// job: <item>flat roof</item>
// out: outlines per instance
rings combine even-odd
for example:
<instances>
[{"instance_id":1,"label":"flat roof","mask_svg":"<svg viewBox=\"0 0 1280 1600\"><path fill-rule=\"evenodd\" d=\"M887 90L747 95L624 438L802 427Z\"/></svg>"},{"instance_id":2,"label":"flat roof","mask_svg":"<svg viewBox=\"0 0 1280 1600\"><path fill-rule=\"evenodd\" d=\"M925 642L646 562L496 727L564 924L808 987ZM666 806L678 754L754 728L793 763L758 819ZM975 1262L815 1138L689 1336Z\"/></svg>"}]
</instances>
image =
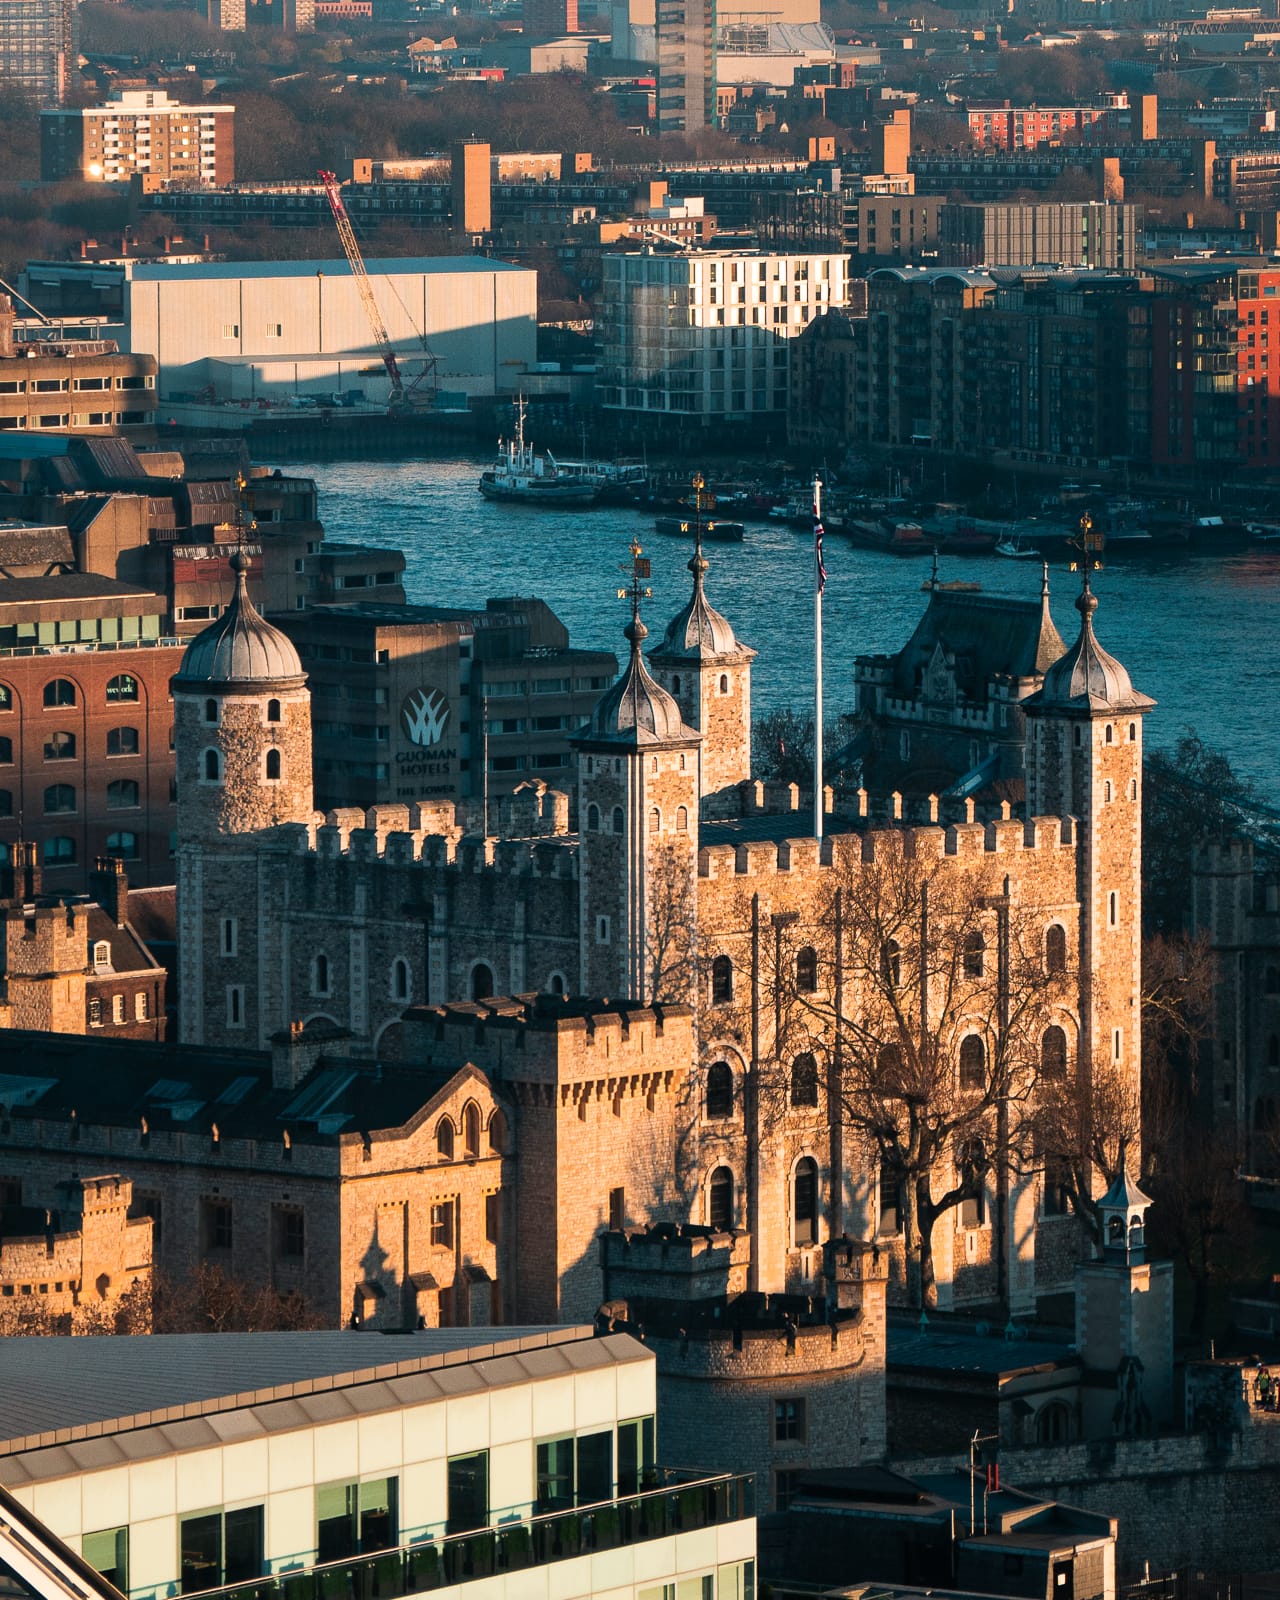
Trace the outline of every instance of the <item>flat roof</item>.
<instances>
[{"instance_id":1,"label":"flat roof","mask_svg":"<svg viewBox=\"0 0 1280 1600\"><path fill-rule=\"evenodd\" d=\"M48 1457L23 1469L16 1462L0 1464L0 1480L10 1485L35 1477L66 1475L81 1463L68 1447L95 1440L93 1466L156 1451L123 1444L106 1452L106 1440L145 1428L164 1427L171 1449L187 1449L437 1398L613 1364L653 1358L643 1345L624 1333L597 1338L589 1325L434 1329L398 1334L334 1331L141 1335L98 1340L69 1337L8 1338L0 1355L0 1458L37 1450ZM253 1419L230 1426L213 1418L253 1410Z\"/></svg>"},{"instance_id":2,"label":"flat roof","mask_svg":"<svg viewBox=\"0 0 1280 1600\"><path fill-rule=\"evenodd\" d=\"M334 277L351 277L351 268L346 258L319 260L273 261L231 261L182 264L139 264L133 275L133 283L152 281L186 281L314 278L318 273ZM460 274L513 273L533 274L531 269L484 257L460 256L454 257L368 258L365 264L370 274L376 276L411 276Z\"/></svg>"},{"instance_id":3,"label":"flat roof","mask_svg":"<svg viewBox=\"0 0 1280 1600\"><path fill-rule=\"evenodd\" d=\"M65 600L139 598L154 601L162 611L166 604L164 598L146 587L89 573L76 572L39 577L0 577L0 605Z\"/></svg>"}]
</instances>

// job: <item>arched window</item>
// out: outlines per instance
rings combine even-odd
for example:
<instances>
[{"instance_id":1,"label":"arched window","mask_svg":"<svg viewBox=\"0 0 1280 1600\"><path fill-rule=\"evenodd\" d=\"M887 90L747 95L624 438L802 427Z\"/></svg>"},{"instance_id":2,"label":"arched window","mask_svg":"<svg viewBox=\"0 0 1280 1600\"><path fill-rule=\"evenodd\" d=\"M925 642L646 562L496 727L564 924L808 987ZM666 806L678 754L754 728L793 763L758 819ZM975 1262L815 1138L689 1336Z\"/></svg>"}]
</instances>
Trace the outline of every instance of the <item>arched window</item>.
<instances>
[{"instance_id":1,"label":"arched window","mask_svg":"<svg viewBox=\"0 0 1280 1600\"><path fill-rule=\"evenodd\" d=\"M140 753L140 741L139 730L133 727L123 726L108 730L106 752L109 757L134 756Z\"/></svg>"},{"instance_id":2,"label":"arched window","mask_svg":"<svg viewBox=\"0 0 1280 1600\"><path fill-rule=\"evenodd\" d=\"M715 957L712 964L712 1004L730 1003L733 997L733 965L729 956L722 954Z\"/></svg>"},{"instance_id":3,"label":"arched window","mask_svg":"<svg viewBox=\"0 0 1280 1600\"><path fill-rule=\"evenodd\" d=\"M621 834L624 830L624 812L622 806L618 806L613 809L612 816L612 830L615 835Z\"/></svg>"},{"instance_id":4,"label":"arched window","mask_svg":"<svg viewBox=\"0 0 1280 1600\"><path fill-rule=\"evenodd\" d=\"M658 807L652 807L649 813L649 833L659 833L661 826L661 816Z\"/></svg>"},{"instance_id":5,"label":"arched window","mask_svg":"<svg viewBox=\"0 0 1280 1600\"><path fill-rule=\"evenodd\" d=\"M985 1047L982 1038L975 1034L969 1034L962 1039L959 1054L959 1067L960 1085L962 1089L982 1089L985 1085Z\"/></svg>"},{"instance_id":6,"label":"arched window","mask_svg":"<svg viewBox=\"0 0 1280 1600\"><path fill-rule=\"evenodd\" d=\"M204 780L216 782L221 780L221 761L219 751L210 748L204 752Z\"/></svg>"},{"instance_id":7,"label":"arched window","mask_svg":"<svg viewBox=\"0 0 1280 1600\"><path fill-rule=\"evenodd\" d=\"M708 1068L706 1082L706 1115L708 1119L723 1120L732 1116L734 1107L734 1082L732 1070L727 1061L717 1061Z\"/></svg>"},{"instance_id":8,"label":"arched window","mask_svg":"<svg viewBox=\"0 0 1280 1600\"><path fill-rule=\"evenodd\" d=\"M207 724L216 725L219 719L219 708L217 699L209 698L205 700L204 719Z\"/></svg>"},{"instance_id":9,"label":"arched window","mask_svg":"<svg viewBox=\"0 0 1280 1600\"><path fill-rule=\"evenodd\" d=\"M474 1102L468 1102L463 1111L463 1144L464 1154L468 1157L478 1157L480 1152L480 1141L481 1119L479 1108Z\"/></svg>"},{"instance_id":10,"label":"arched window","mask_svg":"<svg viewBox=\"0 0 1280 1600\"><path fill-rule=\"evenodd\" d=\"M806 1052L796 1057L792 1066L791 1089L790 1099L793 1107L816 1107L818 1103L818 1071L816 1059L812 1053Z\"/></svg>"},{"instance_id":11,"label":"arched window","mask_svg":"<svg viewBox=\"0 0 1280 1600\"><path fill-rule=\"evenodd\" d=\"M563 996L566 992L566 981L564 975L559 972L553 972L548 981L548 992L554 995Z\"/></svg>"},{"instance_id":12,"label":"arched window","mask_svg":"<svg viewBox=\"0 0 1280 1600\"><path fill-rule=\"evenodd\" d=\"M478 963L472 971L471 976L471 997L473 1001L478 1001L492 996L494 992L494 976L491 968L484 963Z\"/></svg>"},{"instance_id":13,"label":"arched window","mask_svg":"<svg viewBox=\"0 0 1280 1600\"><path fill-rule=\"evenodd\" d=\"M9 712L13 710L13 690L6 684L0 683L0 713Z\"/></svg>"},{"instance_id":14,"label":"arched window","mask_svg":"<svg viewBox=\"0 0 1280 1600\"><path fill-rule=\"evenodd\" d=\"M45 740L43 752L45 761L51 761L73 759L76 754L76 735L68 731L60 731L49 734Z\"/></svg>"},{"instance_id":15,"label":"arched window","mask_svg":"<svg viewBox=\"0 0 1280 1600\"><path fill-rule=\"evenodd\" d=\"M1053 1401L1041 1407L1035 1417L1036 1443L1042 1445L1054 1445L1069 1442L1071 1435L1071 1414L1067 1405L1060 1401Z\"/></svg>"},{"instance_id":16,"label":"arched window","mask_svg":"<svg viewBox=\"0 0 1280 1600\"><path fill-rule=\"evenodd\" d=\"M45 839L42 848L42 856L44 867L58 867L72 865L76 860L76 841L72 837L61 836Z\"/></svg>"},{"instance_id":17,"label":"arched window","mask_svg":"<svg viewBox=\"0 0 1280 1600\"><path fill-rule=\"evenodd\" d=\"M106 698L108 703L125 702L136 702L139 698L139 687L137 678L127 672L113 676L108 682L106 688Z\"/></svg>"},{"instance_id":18,"label":"arched window","mask_svg":"<svg viewBox=\"0 0 1280 1600\"><path fill-rule=\"evenodd\" d=\"M715 1232L728 1232L732 1230L734 1218L734 1180L731 1170L721 1166L712 1173L708 1190L708 1224Z\"/></svg>"},{"instance_id":19,"label":"arched window","mask_svg":"<svg viewBox=\"0 0 1280 1600\"><path fill-rule=\"evenodd\" d=\"M139 785L136 781L128 779L110 781L107 787L107 808L112 809L135 808L139 806Z\"/></svg>"},{"instance_id":20,"label":"arched window","mask_svg":"<svg viewBox=\"0 0 1280 1600\"><path fill-rule=\"evenodd\" d=\"M406 1003L411 998L410 975L409 966L405 958L396 958L393 963L391 974L391 994L393 999Z\"/></svg>"},{"instance_id":21,"label":"arched window","mask_svg":"<svg viewBox=\"0 0 1280 1600\"><path fill-rule=\"evenodd\" d=\"M51 785L44 790L44 814L74 813L76 809L76 789L69 785Z\"/></svg>"},{"instance_id":22,"label":"arched window","mask_svg":"<svg viewBox=\"0 0 1280 1600\"><path fill-rule=\"evenodd\" d=\"M793 1181L794 1244L798 1247L816 1244L818 1232L818 1172L816 1162L811 1158L805 1157L797 1164Z\"/></svg>"},{"instance_id":23,"label":"arched window","mask_svg":"<svg viewBox=\"0 0 1280 1600\"><path fill-rule=\"evenodd\" d=\"M682 833L688 832L688 812L686 807L681 806L677 808L676 817L676 831Z\"/></svg>"},{"instance_id":24,"label":"arched window","mask_svg":"<svg viewBox=\"0 0 1280 1600\"><path fill-rule=\"evenodd\" d=\"M330 992L330 972L328 956L322 952L315 956L312 966L312 994L319 996L327 996Z\"/></svg>"},{"instance_id":25,"label":"arched window","mask_svg":"<svg viewBox=\"0 0 1280 1600\"><path fill-rule=\"evenodd\" d=\"M965 938L963 962L965 976L973 978L981 978L984 972L985 942L983 934L978 930L972 930Z\"/></svg>"},{"instance_id":26,"label":"arched window","mask_svg":"<svg viewBox=\"0 0 1280 1600\"><path fill-rule=\"evenodd\" d=\"M1110 804L1113 797L1112 788L1112 784L1110 780L1104 781L1104 804Z\"/></svg>"},{"instance_id":27,"label":"arched window","mask_svg":"<svg viewBox=\"0 0 1280 1600\"><path fill-rule=\"evenodd\" d=\"M121 830L108 835L106 845L106 855L123 860L137 860L139 856L139 838L134 832Z\"/></svg>"},{"instance_id":28,"label":"arched window","mask_svg":"<svg viewBox=\"0 0 1280 1600\"><path fill-rule=\"evenodd\" d=\"M507 1126L505 1117L500 1108L495 1108L490 1118L487 1133L489 1150L493 1153L500 1154L505 1153L507 1146Z\"/></svg>"},{"instance_id":29,"label":"arched window","mask_svg":"<svg viewBox=\"0 0 1280 1600\"><path fill-rule=\"evenodd\" d=\"M1132 742L1137 739L1137 726L1136 722L1131 722L1129 725L1129 737Z\"/></svg>"},{"instance_id":30,"label":"arched window","mask_svg":"<svg viewBox=\"0 0 1280 1600\"><path fill-rule=\"evenodd\" d=\"M447 1117L443 1117L437 1125L436 1132L436 1145L438 1156L445 1160L452 1160L454 1155L454 1129L452 1121Z\"/></svg>"},{"instance_id":31,"label":"arched window","mask_svg":"<svg viewBox=\"0 0 1280 1600\"><path fill-rule=\"evenodd\" d=\"M1051 1025L1043 1033L1041 1051L1041 1073L1043 1078L1050 1081L1063 1081L1067 1074L1067 1039L1064 1029L1057 1025Z\"/></svg>"},{"instance_id":32,"label":"arched window","mask_svg":"<svg viewBox=\"0 0 1280 1600\"><path fill-rule=\"evenodd\" d=\"M600 817L599 806L592 804L588 807L587 818L587 825L588 831L599 831L600 823Z\"/></svg>"},{"instance_id":33,"label":"arched window","mask_svg":"<svg viewBox=\"0 0 1280 1600\"><path fill-rule=\"evenodd\" d=\"M881 981L888 987L897 988L901 980L901 954L899 944L894 940L887 940L881 948L880 969Z\"/></svg>"},{"instance_id":34,"label":"arched window","mask_svg":"<svg viewBox=\"0 0 1280 1600\"><path fill-rule=\"evenodd\" d=\"M720 694L725 695L729 693L729 680L727 674L721 674L719 681L719 690Z\"/></svg>"},{"instance_id":35,"label":"arched window","mask_svg":"<svg viewBox=\"0 0 1280 1600\"><path fill-rule=\"evenodd\" d=\"M1058 973L1065 970L1067 959L1066 931L1060 924L1052 924L1047 928L1045 936L1045 954L1046 968L1049 973Z\"/></svg>"},{"instance_id":36,"label":"arched window","mask_svg":"<svg viewBox=\"0 0 1280 1600\"><path fill-rule=\"evenodd\" d=\"M0 737L0 765L7 765L12 764L13 759L12 750L12 742L10 738L6 737Z\"/></svg>"},{"instance_id":37,"label":"arched window","mask_svg":"<svg viewBox=\"0 0 1280 1600\"><path fill-rule=\"evenodd\" d=\"M279 723L281 720L281 702L277 699L268 699L266 717L267 721L271 723Z\"/></svg>"},{"instance_id":38,"label":"arched window","mask_svg":"<svg viewBox=\"0 0 1280 1600\"><path fill-rule=\"evenodd\" d=\"M1108 724L1105 728L1104 737L1104 742L1109 745L1113 743L1114 733L1112 725Z\"/></svg>"},{"instance_id":39,"label":"arched window","mask_svg":"<svg viewBox=\"0 0 1280 1600\"><path fill-rule=\"evenodd\" d=\"M816 948L807 945L797 953L795 965L795 980L797 990L802 993L814 993L817 988L817 968L818 962Z\"/></svg>"},{"instance_id":40,"label":"arched window","mask_svg":"<svg viewBox=\"0 0 1280 1600\"><path fill-rule=\"evenodd\" d=\"M276 748L271 748L266 752L265 771L267 781L279 781L282 775L282 758L280 750Z\"/></svg>"},{"instance_id":41,"label":"arched window","mask_svg":"<svg viewBox=\"0 0 1280 1600\"><path fill-rule=\"evenodd\" d=\"M63 679L55 679L46 684L43 691L43 705L48 708L75 705L77 701L76 688L70 681Z\"/></svg>"},{"instance_id":42,"label":"arched window","mask_svg":"<svg viewBox=\"0 0 1280 1600\"><path fill-rule=\"evenodd\" d=\"M93 946L93 963L96 969L100 970L109 969L111 965L111 951L109 942L104 940L95 942Z\"/></svg>"}]
</instances>

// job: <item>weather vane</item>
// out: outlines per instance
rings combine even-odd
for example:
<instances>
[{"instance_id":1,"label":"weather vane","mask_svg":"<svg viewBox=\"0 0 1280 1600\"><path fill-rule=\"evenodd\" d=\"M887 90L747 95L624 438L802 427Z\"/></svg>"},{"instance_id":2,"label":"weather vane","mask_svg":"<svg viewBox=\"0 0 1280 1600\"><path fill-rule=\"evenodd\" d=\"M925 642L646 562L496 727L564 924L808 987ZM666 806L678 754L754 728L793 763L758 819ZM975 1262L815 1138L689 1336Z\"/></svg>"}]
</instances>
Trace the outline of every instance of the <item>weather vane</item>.
<instances>
[{"instance_id":1,"label":"weather vane","mask_svg":"<svg viewBox=\"0 0 1280 1600\"><path fill-rule=\"evenodd\" d=\"M1070 571L1083 571L1085 587L1089 586L1089 572L1102 569L1102 554L1104 547L1104 535L1100 530L1096 530L1091 513L1086 511L1079 520L1079 535L1067 542L1080 551L1080 557L1071 562Z\"/></svg>"},{"instance_id":2,"label":"weather vane","mask_svg":"<svg viewBox=\"0 0 1280 1600\"><path fill-rule=\"evenodd\" d=\"M631 562L620 564L620 569L629 579L628 585L617 588L617 597L624 600L629 598L632 602L633 616L638 619L641 600L652 597L652 591L646 582L651 576L651 563L649 558L643 556L642 547L634 537L630 546Z\"/></svg>"},{"instance_id":3,"label":"weather vane","mask_svg":"<svg viewBox=\"0 0 1280 1600\"><path fill-rule=\"evenodd\" d=\"M226 529L235 528L237 547L243 554L246 533L256 530L257 524L252 514L252 498L247 494L248 480L242 470L237 472L234 482L235 496L235 506L234 523L223 523L219 526Z\"/></svg>"}]
</instances>

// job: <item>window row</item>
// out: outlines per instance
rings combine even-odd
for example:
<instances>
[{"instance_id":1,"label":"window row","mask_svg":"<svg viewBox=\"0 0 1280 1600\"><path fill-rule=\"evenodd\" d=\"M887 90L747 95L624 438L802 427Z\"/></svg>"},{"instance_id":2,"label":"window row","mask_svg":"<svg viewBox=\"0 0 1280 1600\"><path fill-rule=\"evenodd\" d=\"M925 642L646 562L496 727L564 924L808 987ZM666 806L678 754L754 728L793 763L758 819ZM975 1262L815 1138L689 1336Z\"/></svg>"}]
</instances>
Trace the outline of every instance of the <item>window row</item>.
<instances>
[{"instance_id":1,"label":"window row","mask_svg":"<svg viewBox=\"0 0 1280 1600\"><path fill-rule=\"evenodd\" d=\"M135 727L122 726L108 730L106 738L106 753L108 757L140 755L141 745L140 731ZM43 759L47 762L75 759L77 752L77 735L69 731L56 731L46 735L43 745ZM0 765L13 765L13 741L10 737L0 736Z\"/></svg>"},{"instance_id":2,"label":"window row","mask_svg":"<svg viewBox=\"0 0 1280 1600\"><path fill-rule=\"evenodd\" d=\"M435 1138L437 1153L442 1160L452 1161L457 1151L456 1135L461 1132L462 1156L466 1159L478 1158L481 1153L481 1133L483 1118L479 1106L470 1100L465 1106L459 1124L447 1115L441 1117L436 1126ZM506 1124L502 1111L496 1108L490 1117L487 1132L489 1153L502 1154L506 1146Z\"/></svg>"},{"instance_id":3,"label":"window row","mask_svg":"<svg viewBox=\"0 0 1280 1600\"><path fill-rule=\"evenodd\" d=\"M43 865L48 869L75 865L78 860L78 842L73 836L55 836L43 840L41 847ZM141 854L139 834L126 830L119 830L108 834L103 853L126 861L139 860ZM0 800L7 795L7 791L0 791Z\"/></svg>"},{"instance_id":4,"label":"window row","mask_svg":"<svg viewBox=\"0 0 1280 1600\"><path fill-rule=\"evenodd\" d=\"M72 681L59 677L43 685L42 702L45 708L53 708L75 706L81 703L79 690ZM139 680L133 674L121 673L109 678L105 690L105 700L107 704L138 702L140 698ZM0 684L0 712L12 711L14 706L13 690L7 685Z\"/></svg>"},{"instance_id":5,"label":"window row","mask_svg":"<svg viewBox=\"0 0 1280 1600\"><path fill-rule=\"evenodd\" d=\"M44 815L75 814L79 810L78 791L73 785L59 784L46 787L43 792ZM132 809L141 806L141 794L139 782L129 779L111 781L106 788L106 808L111 809ZM8 796L8 805L12 807L12 798L9 790L0 790L0 795ZM6 802L0 801L0 811ZM11 809L2 814L12 814Z\"/></svg>"},{"instance_id":6,"label":"window row","mask_svg":"<svg viewBox=\"0 0 1280 1600\"><path fill-rule=\"evenodd\" d=\"M220 724L220 702L216 699L211 697L205 700L204 709L204 720L207 725L216 726ZM281 701L276 698L272 698L267 701L266 712L266 721L270 723L278 723L282 720Z\"/></svg>"},{"instance_id":7,"label":"window row","mask_svg":"<svg viewBox=\"0 0 1280 1600\"><path fill-rule=\"evenodd\" d=\"M221 751L210 748L204 751L201 761L201 770L204 781L212 783L221 783L224 777L224 761ZM265 752L262 769L265 780L270 782L281 781L283 774L283 760L281 750L273 747Z\"/></svg>"}]
</instances>

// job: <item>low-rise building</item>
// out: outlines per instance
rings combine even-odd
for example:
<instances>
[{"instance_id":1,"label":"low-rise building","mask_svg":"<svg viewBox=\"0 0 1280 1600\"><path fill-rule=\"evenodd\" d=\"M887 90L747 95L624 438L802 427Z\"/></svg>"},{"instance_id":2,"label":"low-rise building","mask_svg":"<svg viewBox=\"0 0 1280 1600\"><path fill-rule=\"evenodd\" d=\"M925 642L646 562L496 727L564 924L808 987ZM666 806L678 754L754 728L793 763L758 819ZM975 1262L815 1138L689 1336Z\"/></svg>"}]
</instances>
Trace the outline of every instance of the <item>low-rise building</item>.
<instances>
[{"instance_id":1,"label":"low-rise building","mask_svg":"<svg viewBox=\"0 0 1280 1600\"><path fill-rule=\"evenodd\" d=\"M391 1596L433 1591L514 1600L583 1600L605 1592L656 1600L669 1593L715 1600L747 1600L754 1593L755 1523L749 1479L737 1474L670 1471L654 1460L655 1364L652 1354L626 1333L600 1338L581 1326L475 1333L417 1332L393 1341L356 1333L175 1335L163 1340L16 1340L5 1349L8 1396L0 1461L6 1523L31 1516L135 1600L244 1584L265 1600L321 1600L337 1586ZM36 1564L34 1594L64 1600L50 1565Z\"/></svg>"},{"instance_id":2,"label":"low-rise building","mask_svg":"<svg viewBox=\"0 0 1280 1600\"><path fill-rule=\"evenodd\" d=\"M110 433L153 425L156 403L156 361L152 355L123 353L115 339L64 337L56 326L25 327L21 338L16 337L14 312L9 297L0 294L0 430L54 433Z\"/></svg>"},{"instance_id":3,"label":"low-rise building","mask_svg":"<svg viewBox=\"0 0 1280 1600\"><path fill-rule=\"evenodd\" d=\"M120 183L139 173L191 183L230 183L234 177L234 105L181 104L162 90L122 90L105 105L41 112L41 179L46 182Z\"/></svg>"}]
</instances>

